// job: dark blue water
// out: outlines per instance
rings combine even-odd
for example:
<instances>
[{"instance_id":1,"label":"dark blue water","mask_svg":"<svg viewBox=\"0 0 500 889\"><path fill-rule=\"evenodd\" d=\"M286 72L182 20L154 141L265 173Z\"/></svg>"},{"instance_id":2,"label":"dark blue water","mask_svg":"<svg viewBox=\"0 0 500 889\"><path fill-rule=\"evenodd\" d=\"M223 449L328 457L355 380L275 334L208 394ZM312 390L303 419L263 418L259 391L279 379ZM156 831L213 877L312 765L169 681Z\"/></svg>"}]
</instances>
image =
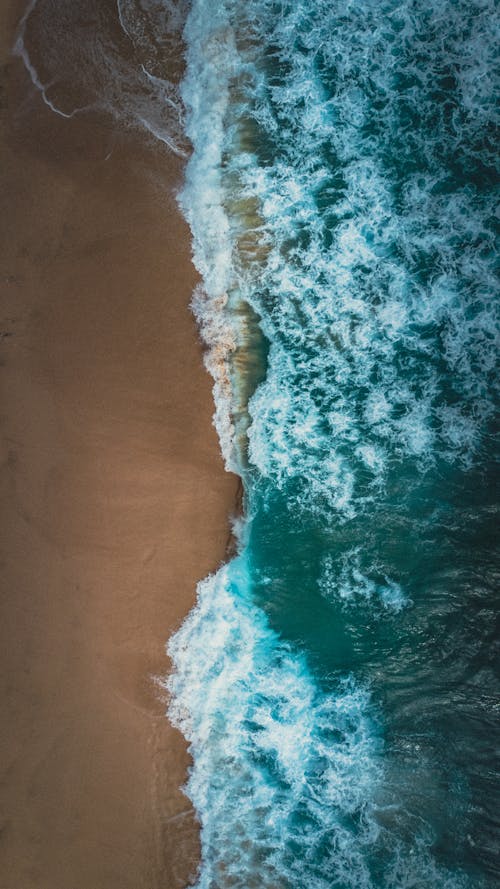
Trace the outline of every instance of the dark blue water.
<instances>
[{"instance_id":1,"label":"dark blue water","mask_svg":"<svg viewBox=\"0 0 500 889\"><path fill-rule=\"evenodd\" d=\"M229 0L214 5L194 0L187 25L188 67L183 89L193 153L181 202L193 232L195 259L205 282L195 301L215 381L216 421L227 463L243 476L246 518L237 525L239 556L200 585L198 606L170 645L178 673L172 678L173 714L191 743L194 765L187 789L201 818L203 854L199 889L380 889L494 887L500 879L498 764L499 749L497 490L498 320L497 251L497 70L498 16L491 2L370 2Z\"/></svg>"}]
</instances>

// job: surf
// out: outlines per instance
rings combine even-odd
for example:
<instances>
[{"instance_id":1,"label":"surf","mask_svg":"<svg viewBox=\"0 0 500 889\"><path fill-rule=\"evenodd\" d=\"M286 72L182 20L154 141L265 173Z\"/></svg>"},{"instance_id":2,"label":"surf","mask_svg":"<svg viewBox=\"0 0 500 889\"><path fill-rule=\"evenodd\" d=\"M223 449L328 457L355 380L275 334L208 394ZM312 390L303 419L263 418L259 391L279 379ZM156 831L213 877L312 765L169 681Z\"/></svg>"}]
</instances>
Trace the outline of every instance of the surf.
<instances>
[{"instance_id":1,"label":"surf","mask_svg":"<svg viewBox=\"0 0 500 889\"><path fill-rule=\"evenodd\" d=\"M214 8L195 0L186 23L187 69L181 90L192 151L179 201L193 234L193 258L203 280L192 300L214 382L215 422L227 468L242 476L245 514L235 529L238 556L198 586L198 604L168 646L172 662L170 717L188 739L193 761L186 789L201 822L202 857L197 886L207 887L376 887L487 886L497 870L492 842L494 803L487 770L472 752L479 739L492 739L494 682L488 644L496 573L493 551L493 437L498 397L496 369L498 325L494 255L492 7L487 3L394 4L280 3L228 0Z\"/></svg>"}]
</instances>

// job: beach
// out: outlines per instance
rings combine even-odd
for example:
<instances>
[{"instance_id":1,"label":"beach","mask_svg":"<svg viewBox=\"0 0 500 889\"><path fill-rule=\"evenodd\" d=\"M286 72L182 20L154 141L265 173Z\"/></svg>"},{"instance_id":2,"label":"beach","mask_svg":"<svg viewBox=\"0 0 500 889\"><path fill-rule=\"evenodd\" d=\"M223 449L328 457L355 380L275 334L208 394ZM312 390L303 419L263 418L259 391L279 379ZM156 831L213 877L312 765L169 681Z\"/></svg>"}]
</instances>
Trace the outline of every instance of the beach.
<instances>
[{"instance_id":1,"label":"beach","mask_svg":"<svg viewBox=\"0 0 500 889\"><path fill-rule=\"evenodd\" d=\"M498 65L493 0L393 0L356 4L319 0L77 0L12 0L3 4L1 285L2 663L0 889L436 889L493 889L499 885L498 720L498 431L497 124Z\"/></svg>"},{"instance_id":2,"label":"beach","mask_svg":"<svg viewBox=\"0 0 500 889\"><path fill-rule=\"evenodd\" d=\"M169 668L164 644L195 602L196 584L224 560L230 540L229 516L236 509L237 479L224 471L212 419L211 387L189 302L197 278L191 264L189 232L177 209L174 193L182 179L183 162L166 148L91 112L67 120L51 112L33 86L20 59L9 55L22 6L2 3L3 34L1 327L2 549L1 681L4 706L0 747L2 794L0 889L172 889L186 885L198 866L198 826L190 804L181 791L189 761L184 739L167 721L165 695L153 677L164 677Z\"/></svg>"}]
</instances>

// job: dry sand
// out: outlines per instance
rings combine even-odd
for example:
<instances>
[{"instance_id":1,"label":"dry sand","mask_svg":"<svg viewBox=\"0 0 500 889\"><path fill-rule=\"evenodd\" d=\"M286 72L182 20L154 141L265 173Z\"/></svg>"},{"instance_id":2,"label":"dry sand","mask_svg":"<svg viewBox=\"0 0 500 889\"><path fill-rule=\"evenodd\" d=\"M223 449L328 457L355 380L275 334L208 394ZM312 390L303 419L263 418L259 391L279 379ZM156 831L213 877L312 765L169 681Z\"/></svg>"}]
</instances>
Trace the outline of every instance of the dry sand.
<instances>
[{"instance_id":1,"label":"dry sand","mask_svg":"<svg viewBox=\"0 0 500 889\"><path fill-rule=\"evenodd\" d=\"M20 61L7 55L19 9L3 2L0 26L7 43L3 46L2 209L0 360L3 391L1 413L2 594L1 671L3 710L0 744L2 803L0 845L0 889L172 889L184 886L197 865L197 828L187 800L179 790L189 761L182 738L168 723L150 675L167 673L164 642L193 604L196 583L224 558L229 533L227 516L235 506L236 480L224 473L211 420L213 407L194 322L187 307L195 278L190 262L189 235L170 193L182 172L179 161L89 116L67 121L52 115L34 91Z\"/></svg>"}]
</instances>

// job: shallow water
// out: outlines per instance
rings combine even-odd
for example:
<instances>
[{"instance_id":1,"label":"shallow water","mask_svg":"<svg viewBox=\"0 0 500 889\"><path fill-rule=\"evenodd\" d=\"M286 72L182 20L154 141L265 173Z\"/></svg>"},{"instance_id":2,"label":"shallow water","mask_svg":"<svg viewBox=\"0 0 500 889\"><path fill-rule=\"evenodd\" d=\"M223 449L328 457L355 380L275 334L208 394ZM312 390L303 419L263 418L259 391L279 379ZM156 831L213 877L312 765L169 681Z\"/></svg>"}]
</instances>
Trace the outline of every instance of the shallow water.
<instances>
[{"instance_id":1,"label":"shallow water","mask_svg":"<svg viewBox=\"0 0 500 889\"><path fill-rule=\"evenodd\" d=\"M187 157L188 146L184 134L183 107L179 97L178 84L182 69L182 31L187 12L188 0L89 0L29 0L18 27L13 53L21 58L33 85L50 111L65 119L90 113L113 118L119 127L139 131L153 142L182 157Z\"/></svg>"},{"instance_id":2,"label":"shallow water","mask_svg":"<svg viewBox=\"0 0 500 889\"><path fill-rule=\"evenodd\" d=\"M187 110L187 133L194 146L180 202L193 231L195 261L204 279L193 305L209 348L206 362L215 379L216 422L226 463L244 477L245 519L236 526L240 555L199 587L199 604L169 646L174 662L172 715L189 739L194 762L187 789L201 819L203 855L198 886L285 889L494 886L499 876L496 757L499 747L496 612L496 438L498 314L496 292L495 50L498 22L491 2L367 2L228 0L214 5L194 0L185 31L188 65L182 91Z\"/></svg>"}]
</instances>

